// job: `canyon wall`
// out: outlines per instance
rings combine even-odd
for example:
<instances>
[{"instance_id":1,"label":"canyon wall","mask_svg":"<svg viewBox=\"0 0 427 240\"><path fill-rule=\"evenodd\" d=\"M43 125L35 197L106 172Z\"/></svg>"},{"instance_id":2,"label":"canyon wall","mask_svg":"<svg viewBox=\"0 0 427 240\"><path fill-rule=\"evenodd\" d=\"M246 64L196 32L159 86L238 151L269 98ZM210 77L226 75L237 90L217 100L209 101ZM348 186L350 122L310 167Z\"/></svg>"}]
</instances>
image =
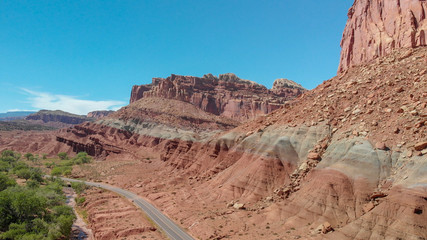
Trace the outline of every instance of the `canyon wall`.
<instances>
[{"instance_id":1,"label":"canyon wall","mask_svg":"<svg viewBox=\"0 0 427 240\"><path fill-rule=\"evenodd\" d=\"M348 20L343 35L341 43L342 50L338 72L342 72L353 66L362 64L390 53L392 50L400 48L413 48L427 45L426 41L427 23L426 17L427 9L427 1L423 0L356 0L348 12Z\"/></svg>"}]
</instances>

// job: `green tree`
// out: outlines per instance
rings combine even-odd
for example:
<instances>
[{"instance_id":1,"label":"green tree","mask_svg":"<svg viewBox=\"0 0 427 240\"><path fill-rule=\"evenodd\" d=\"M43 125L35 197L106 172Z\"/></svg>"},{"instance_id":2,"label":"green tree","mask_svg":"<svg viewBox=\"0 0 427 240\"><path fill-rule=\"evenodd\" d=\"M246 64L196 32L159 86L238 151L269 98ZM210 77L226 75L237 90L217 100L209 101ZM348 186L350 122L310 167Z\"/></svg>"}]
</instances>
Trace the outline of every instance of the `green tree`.
<instances>
[{"instance_id":1,"label":"green tree","mask_svg":"<svg viewBox=\"0 0 427 240\"><path fill-rule=\"evenodd\" d=\"M68 159L68 157L67 153L63 152L59 152L61 153L58 153L58 157L62 160L64 160Z\"/></svg>"},{"instance_id":2,"label":"green tree","mask_svg":"<svg viewBox=\"0 0 427 240\"><path fill-rule=\"evenodd\" d=\"M10 178L5 174L0 172L0 191L2 191L8 188L8 187L15 186L16 184L15 180L14 180Z\"/></svg>"},{"instance_id":3,"label":"green tree","mask_svg":"<svg viewBox=\"0 0 427 240\"><path fill-rule=\"evenodd\" d=\"M34 157L32 153L27 153L23 156L28 160L35 158Z\"/></svg>"},{"instance_id":4,"label":"green tree","mask_svg":"<svg viewBox=\"0 0 427 240\"><path fill-rule=\"evenodd\" d=\"M8 172L11 167L9 163L4 161L0 161L0 172Z\"/></svg>"},{"instance_id":5,"label":"green tree","mask_svg":"<svg viewBox=\"0 0 427 240\"><path fill-rule=\"evenodd\" d=\"M77 164L82 163L90 163L92 159L86 152L79 152L74 159L75 162L77 162Z\"/></svg>"},{"instance_id":6,"label":"green tree","mask_svg":"<svg viewBox=\"0 0 427 240\"><path fill-rule=\"evenodd\" d=\"M9 150L4 150L2 153L2 157L10 157L8 156L13 157L15 158L15 153L13 151Z\"/></svg>"},{"instance_id":7,"label":"green tree","mask_svg":"<svg viewBox=\"0 0 427 240\"><path fill-rule=\"evenodd\" d=\"M43 178L43 173L40 168L32 168L31 171L31 177L30 177L31 179L36 181L40 183L44 181Z\"/></svg>"},{"instance_id":8,"label":"green tree","mask_svg":"<svg viewBox=\"0 0 427 240\"><path fill-rule=\"evenodd\" d=\"M23 169L28 169L29 167L25 162L19 161L13 164L13 173L15 173L20 170Z\"/></svg>"},{"instance_id":9,"label":"green tree","mask_svg":"<svg viewBox=\"0 0 427 240\"><path fill-rule=\"evenodd\" d=\"M22 169L21 169L16 172L16 174L19 178L27 180L31 177L31 173L30 169L26 168Z\"/></svg>"}]
</instances>

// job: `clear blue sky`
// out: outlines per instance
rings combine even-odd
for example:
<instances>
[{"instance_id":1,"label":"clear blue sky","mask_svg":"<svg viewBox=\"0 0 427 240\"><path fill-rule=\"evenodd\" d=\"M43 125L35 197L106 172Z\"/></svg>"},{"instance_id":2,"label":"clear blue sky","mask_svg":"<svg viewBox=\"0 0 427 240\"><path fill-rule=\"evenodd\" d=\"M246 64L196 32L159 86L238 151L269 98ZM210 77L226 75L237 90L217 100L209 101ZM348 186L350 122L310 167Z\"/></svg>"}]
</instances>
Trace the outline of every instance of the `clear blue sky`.
<instances>
[{"instance_id":1,"label":"clear blue sky","mask_svg":"<svg viewBox=\"0 0 427 240\"><path fill-rule=\"evenodd\" d=\"M146 0L118 0L114 1L102 0L57 0L19 1L1 0L0 8L0 112L16 109L28 110L39 109L60 109L80 114L95 109L113 109L128 103L132 85L151 83L151 77L166 77L173 74L200 76L206 73L218 74L232 72L242 78L256 81L270 88L275 78L289 78L310 89L315 87L323 81L335 76L339 61L340 41L347 18L347 12L354 0L307 0L303 1L285 0Z\"/></svg>"}]
</instances>

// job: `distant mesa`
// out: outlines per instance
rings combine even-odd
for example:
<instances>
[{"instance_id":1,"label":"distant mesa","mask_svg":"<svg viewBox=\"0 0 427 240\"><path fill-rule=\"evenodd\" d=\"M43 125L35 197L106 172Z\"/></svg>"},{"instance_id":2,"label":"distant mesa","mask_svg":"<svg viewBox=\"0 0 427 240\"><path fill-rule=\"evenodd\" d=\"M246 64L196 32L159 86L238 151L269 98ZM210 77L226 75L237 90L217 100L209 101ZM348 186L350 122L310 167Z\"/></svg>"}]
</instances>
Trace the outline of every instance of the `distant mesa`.
<instances>
[{"instance_id":1,"label":"distant mesa","mask_svg":"<svg viewBox=\"0 0 427 240\"><path fill-rule=\"evenodd\" d=\"M36 111L11 111L4 113L0 113L0 121L8 121L22 119L31 114L36 113Z\"/></svg>"},{"instance_id":2,"label":"distant mesa","mask_svg":"<svg viewBox=\"0 0 427 240\"><path fill-rule=\"evenodd\" d=\"M57 128L61 128L68 127L75 125L80 124L87 121L94 121L94 119L83 115L74 114L59 110L41 110L38 112L30 115L24 118L29 122L35 124Z\"/></svg>"}]
</instances>

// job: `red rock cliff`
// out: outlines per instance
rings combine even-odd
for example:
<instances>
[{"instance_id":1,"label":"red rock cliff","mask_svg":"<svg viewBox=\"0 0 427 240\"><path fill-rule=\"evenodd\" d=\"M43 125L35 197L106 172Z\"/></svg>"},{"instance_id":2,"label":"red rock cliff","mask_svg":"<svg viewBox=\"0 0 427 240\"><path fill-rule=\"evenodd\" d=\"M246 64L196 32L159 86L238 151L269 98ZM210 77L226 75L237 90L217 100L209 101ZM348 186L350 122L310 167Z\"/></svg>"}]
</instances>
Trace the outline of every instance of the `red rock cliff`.
<instances>
[{"instance_id":1,"label":"red rock cliff","mask_svg":"<svg viewBox=\"0 0 427 240\"><path fill-rule=\"evenodd\" d=\"M341 43L342 50L341 54L340 65L338 71L340 72L344 71L350 67L361 64L390 53L394 49L398 48L426 46L426 40L427 22L426 18L427 4L427 0L356 0L348 13L348 20L343 35Z\"/></svg>"},{"instance_id":2,"label":"red rock cliff","mask_svg":"<svg viewBox=\"0 0 427 240\"><path fill-rule=\"evenodd\" d=\"M269 90L264 86L248 80L239 79L235 74L223 74L218 77L216 77L211 74L207 74L202 77L172 75L166 79L160 78L153 78L152 84L135 86L132 88L130 104L142 98L153 97L158 97L178 100L190 103L210 113L227 117L237 120L245 120L252 119L260 115L269 113L277 109L287 101L303 93L305 89L299 85L288 80L290 83Z\"/></svg>"}]
</instances>

